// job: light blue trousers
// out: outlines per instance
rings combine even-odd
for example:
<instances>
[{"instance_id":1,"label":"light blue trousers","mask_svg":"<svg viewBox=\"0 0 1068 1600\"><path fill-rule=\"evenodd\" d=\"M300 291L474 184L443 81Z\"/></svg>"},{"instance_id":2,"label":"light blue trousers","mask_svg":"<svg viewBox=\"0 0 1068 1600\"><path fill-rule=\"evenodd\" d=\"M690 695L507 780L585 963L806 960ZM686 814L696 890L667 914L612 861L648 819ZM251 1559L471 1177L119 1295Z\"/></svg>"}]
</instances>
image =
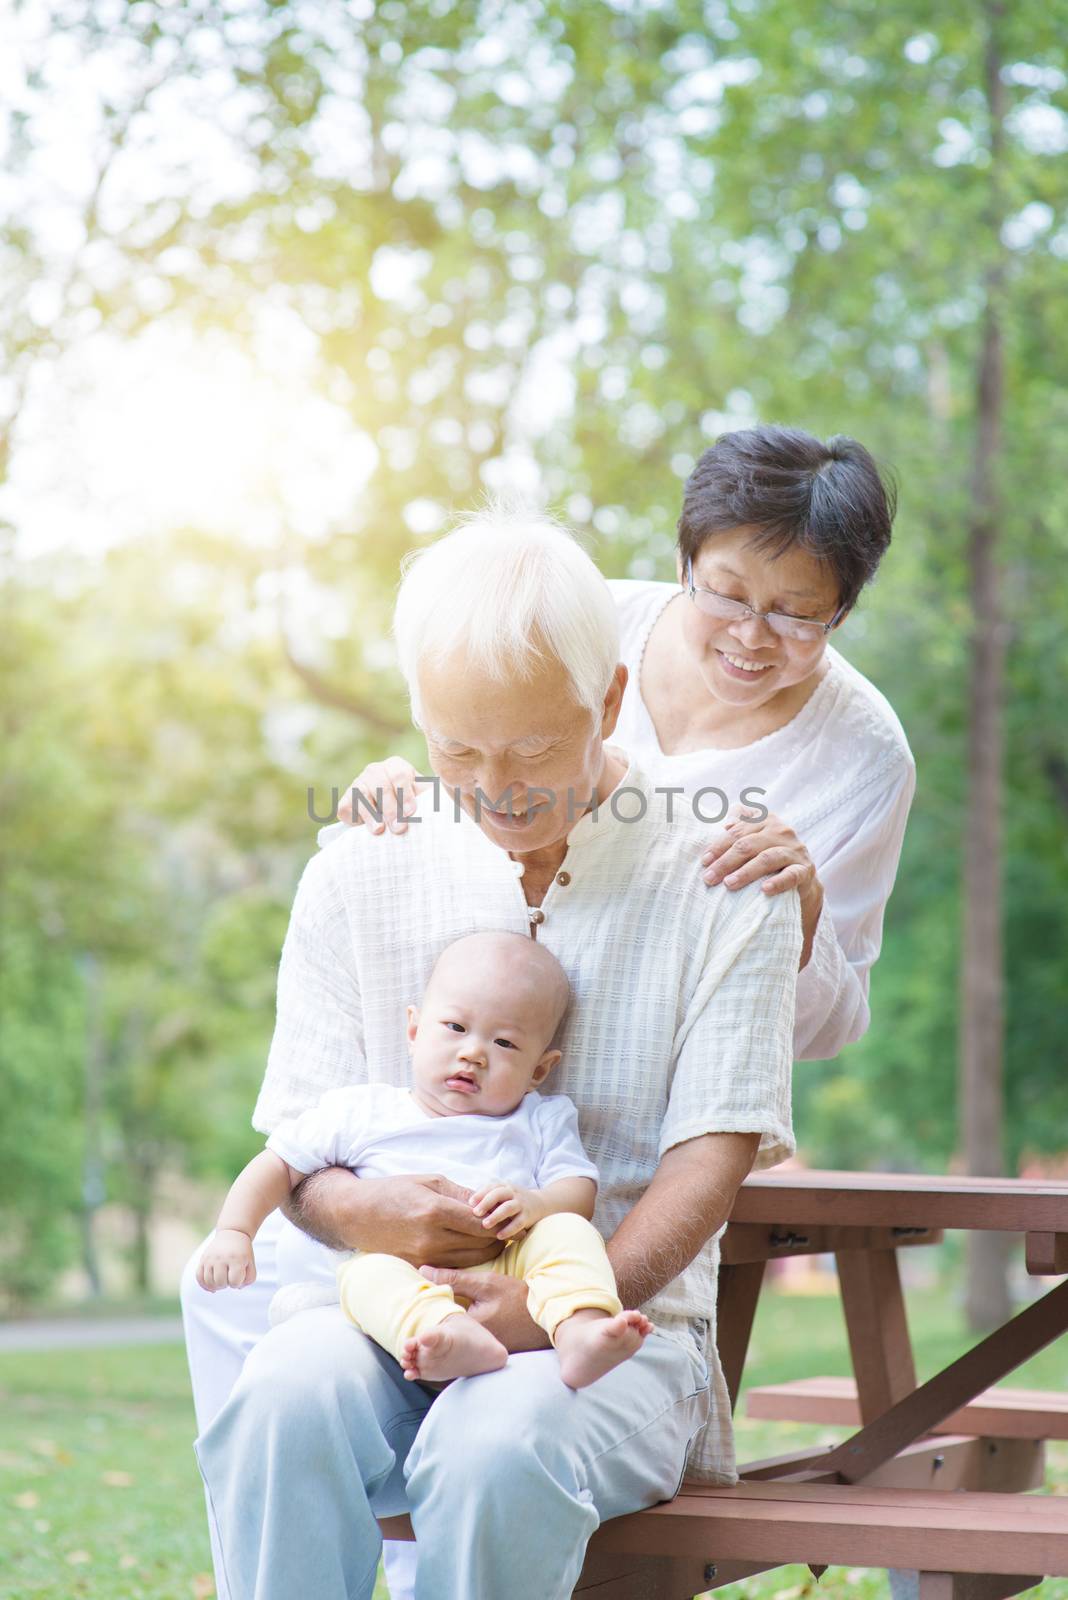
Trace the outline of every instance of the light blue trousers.
<instances>
[{"instance_id":1,"label":"light blue trousers","mask_svg":"<svg viewBox=\"0 0 1068 1600\"><path fill-rule=\"evenodd\" d=\"M586 1543L601 1521L672 1497L682 1478L689 1442L705 1420L709 1402L701 1358L660 1334L651 1335L637 1355L586 1389L572 1392L560 1380L555 1351L513 1354L503 1370L456 1381L438 1394L403 1378L398 1363L330 1307L300 1313L270 1332L253 1349L227 1404L196 1443L232 1600L371 1600L381 1547L376 1517L410 1511L419 1550L415 1600L566 1600L580 1575Z\"/></svg>"}]
</instances>

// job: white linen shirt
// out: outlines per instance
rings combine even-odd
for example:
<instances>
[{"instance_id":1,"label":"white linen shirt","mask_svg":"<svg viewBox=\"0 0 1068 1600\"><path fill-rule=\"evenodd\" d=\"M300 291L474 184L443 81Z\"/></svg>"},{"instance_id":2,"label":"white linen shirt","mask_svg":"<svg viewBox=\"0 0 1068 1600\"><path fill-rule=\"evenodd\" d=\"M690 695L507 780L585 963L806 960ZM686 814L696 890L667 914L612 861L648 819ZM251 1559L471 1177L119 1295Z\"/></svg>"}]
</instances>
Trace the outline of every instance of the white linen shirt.
<instances>
[{"instance_id":1,"label":"white linen shirt","mask_svg":"<svg viewBox=\"0 0 1068 1600\"><path fill-rule=\"evenodd\" d=\"M609 1239L649 1185L663 1153L681 1142L716 1131L760 1133L759 1167L772 1164L793 1152L790 1100L794 998L801 939L798 895L768 898L755 886L735 894L703 884L698 865L708 832L688 808L673 808L632 765L610 803L576 821L563 867L545 895L537 935L560 960L572 984L572 1001L558 1040L563 1056L550 1081L577 1105L582 1143L601 1174L594 1224ZM428 790L407 833L400 836L346 828L309 862L298 889L279 969L277 1024L253 1124L264 1133L317 1102L328 1090L359 1082L408 1083L405 1006L419 1002L434 963L446 944L484 929L531 932L520 880L523 869L443 796L438 812ZM691 1458L691 1468L712 1481L735 1481L730 1407L714 1341L718 1243L712 1239L679 1275L642 1308L666 1335L698 1348L708 1364L713 1392L712 1418Z\"/></svg>"},{"instance_id":2,"label":"white linen shirt","mask_svg":"<svg viewBox=\"0 0 1068 1600\"><path fill-rule=\"evenodd\" d=\"M303 1175L337 1165L351 1169L359 1177L393 1177L421 1173L443 1176L463 1187L478 1189L494 1181L540 1190L564 1178L582 1177L597 1182L598 1172L583 1150L574 1103L566 1096L528 1092L513 1111L500 1117L482 1114L434 1115L423 1110L409 1089L380 1083L364 1083L327 1092L316 1106L278 1125L267 1139L267 1148Z\"/></svg>"},{"instance_id":3,"label":"white linen shirt","mask_svg":"<svg viewBox=\"0 0 1068 1600\"><path fill-rule=\"evenodd\" d=\"M901 724L884 696L832 647L827 650L828 670L809 700L789 724L738 749L709 748L673 755L663 752L640 688L641 664L651 629L671 600L683 603L676 583L610 580L621 628L621 657L630 674L615 737L640 760L656 784L681 786L689 796L706 787L720 788L733 806L748 788L765 791L753 798L789 823L813 857L825 896L810 959L797 981L794 1052L796 1059L827 1060L866 1032L870 1021L868 976L881 948L884 908L893 887L915 784L915 765ZM707 817L717 816L718 798L709 795L700 802ZM706 829L706 844L720 831L711 822Z\"/></svg>"}]
</instances>

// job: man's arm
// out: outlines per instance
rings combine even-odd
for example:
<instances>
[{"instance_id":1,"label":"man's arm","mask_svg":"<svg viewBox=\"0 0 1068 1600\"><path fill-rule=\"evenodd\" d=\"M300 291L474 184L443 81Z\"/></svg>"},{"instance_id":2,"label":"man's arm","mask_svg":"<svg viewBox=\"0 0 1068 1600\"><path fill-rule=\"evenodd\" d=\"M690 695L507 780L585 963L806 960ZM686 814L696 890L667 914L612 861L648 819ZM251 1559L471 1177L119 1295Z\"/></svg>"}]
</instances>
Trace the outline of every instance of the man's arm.
<instances>
[{"instance_id":1,"label":"man's arm","mask_svg":"<svg viewBox=\"0 0 1068 1600\"><path fill-rule=\"evenodd\" d=\"M739 1187L751 1170L760 1142L759 1133L712 1133L690 1139L664 1152L650 1185L606 1244L617 1282L618 1292L625 1306L637 1307L648 1301L688 1266L711 1236L728 1220Z\"/></svg>"}]
</instances>

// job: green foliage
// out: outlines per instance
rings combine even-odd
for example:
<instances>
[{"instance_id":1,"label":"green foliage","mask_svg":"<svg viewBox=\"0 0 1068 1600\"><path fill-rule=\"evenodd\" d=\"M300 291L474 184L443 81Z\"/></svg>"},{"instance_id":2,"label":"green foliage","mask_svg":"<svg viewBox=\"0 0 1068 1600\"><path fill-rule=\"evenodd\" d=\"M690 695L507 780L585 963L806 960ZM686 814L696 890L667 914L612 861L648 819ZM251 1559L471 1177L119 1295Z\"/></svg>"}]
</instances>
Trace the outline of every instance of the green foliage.
<instances>
[{"instance_id":1,"label":"green foliage","mask_svg":"<svg viewBox=\"0 0 1068 1600\"><path fill-rule=\"evenodd\" d=\"M1068 659L1068 489L1059 463L1068 415L1064 264L1068 248L1068 49L1051 13L1028 0L1004 14L1005 192L993 195L984 89L985 9L772 0L669 0L659 5L489 1L337 7L43 1L23 33L26 81L7 118L9 184L0 200L0 250L12 287L0 318L2 446L14 466L58 425L35 387L91 413L94 375L153 328L178 329L215 360L241 349L264 375L288 377L288 339L370 462L364 487L328 513L278 478L263 527L148 525L100 553L31 556L13 535L3 557L2 985L0 1199L24 1220L7 1234L4 1282L25 1293L72 1248L80 1205L87 1083L100 1079L100 1148L109 1192L147 1216L160 1166L222 1177L253 1148L247 1120L270 1034L274 969L291 892L314 837L305 806L390 747L422 759L386 643L399 557L489 487L533 480L577 527L607 572L668 576L682 478L712 436L756 417L860 436L899 476L902 506L887 568L843 630L844 649L895 704L917 755L920 787L873 990L873 1031L836 1063L798 1069L799 1128L807 1154L826 1162L942 1165L952 1157L969 610L965 544L979 323L996 200L1004 215L1007 404L1001 545L1009 636L1005 817L1009 1159L1062 1149L1067 879L1068 737L1061 703Z\"/></svg>"}]
</instances>

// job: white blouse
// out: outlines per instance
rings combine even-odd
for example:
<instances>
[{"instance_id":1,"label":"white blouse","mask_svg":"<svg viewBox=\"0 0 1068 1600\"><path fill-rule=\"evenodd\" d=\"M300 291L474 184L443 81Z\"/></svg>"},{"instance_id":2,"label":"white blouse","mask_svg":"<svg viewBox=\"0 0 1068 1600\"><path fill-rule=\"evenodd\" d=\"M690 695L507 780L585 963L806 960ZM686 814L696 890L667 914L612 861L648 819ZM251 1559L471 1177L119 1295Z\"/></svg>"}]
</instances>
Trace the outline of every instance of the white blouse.
<instances>
[{"instance_id":1,"label":"white blouse","mask_svg":"<svg viewBox=\"0 0 1068 1600\"><path fill-rule=\"evenodd\" d=\"M799 900L794 892L770 899L754 886L735 893L703 884L698 865L708 832L689 809L653 793L647 778L632 765L609 803L581 817L568 835L567 857L539 907L537 935L559 959L571 981L572 999L558 1042L563 1055L546 1088L575 1102L583 1147L600 1174L594 1223L608 1240L644 1193L668 1148L715 1131L760 1133L757 1166L772 1164L793 1152L790 1094L794 1000L801 939ZM532 922L520 880L523 871L443 794L437 813L429 789L404 836L344 828L307 865L297 893L280 964L276 1029L253 1122L263 1133L314 1105L328 1091L359 1083L408 1084L405 1007L419 1001L436 958L453 939L487 928L529 933ZM690 1460L693 1468L719 1481L734 1481L730 1409L714 1341L718 1242L714 1239L643 1308L664 1334L700 1351L708 1363L714 1399L712 1416Z\"/></svg>"},{"instance_id":2,"label":"white blouse","mask_svg":"<svg viewBox=\"0 0 1068 1600\"><path fill-rule=\"evenodd\" d=\"M810 960L798 977L794 1047L796 1059L827 1060L865 1033L869 1024L869 972L880 952L885 905L893 886L915 783L915 766L903 729L886 698L833 648L828 648L829 669L806 704L786 726L739 749L710 748L673 755L663 752L640 688L641 662L652 627L679 589L671 583L613 580L609 582L621 619L621 657L631 674L614 738L640 761L655 784L682 786L688 795L712 786L723 791L732 805L750 788L765 791L754 798L793 827L815 862L825 897ZM701 800L703 813L714 818L720 805L715 795Z\"/></svg>"}]
</instances>

